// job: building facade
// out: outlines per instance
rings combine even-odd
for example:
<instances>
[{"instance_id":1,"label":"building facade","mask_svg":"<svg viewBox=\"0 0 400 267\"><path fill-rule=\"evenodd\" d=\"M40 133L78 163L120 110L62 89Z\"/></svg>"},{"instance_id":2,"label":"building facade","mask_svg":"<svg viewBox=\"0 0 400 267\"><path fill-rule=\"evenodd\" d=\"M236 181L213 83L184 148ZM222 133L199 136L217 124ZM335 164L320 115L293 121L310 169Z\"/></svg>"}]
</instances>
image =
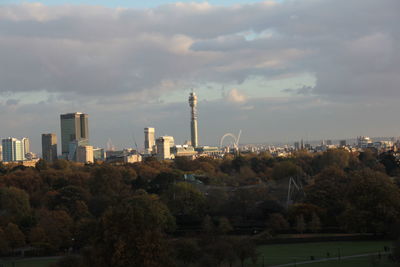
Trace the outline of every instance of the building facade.
<instances>
[{"instance_id":1,"label":"building facade","mask_svg":"<svg viewBox=\"0 0 400 267\"><path fill-rule=\"evenodd\" d=\"M157 158L161 160L172 159L173 157L173 155L171 153L171 147L175 146L174 145L174 138L171 136L163 136L156 139L157 154Z\"/></svg>"},{"instance_id":2,"label":"building facade","mask_svg":"<svg viewBox=\"0 0 400 267\"><path fill-rule=\"evenodd\" d=\"M94 162L93 147L94 146L78 146L76 153L76 160L77 162L86 163L92 163Z\"/></svg>"},{"instance_id":3,"label":"building facade","mask_svg":"<svg viewBox=\"0 0 400 267\"><path fill-rule=\"evenodd\" d=\"M155 129L151 127L146 127L148 128L144 128L145 140L145 144L144 142L145 148L145 152L147 153L151 153L153 150L155 146Z\"/></svg>"},{"instance_id":4,"label":"building facade","mask_svg":"<svg viewBox=\"0 0 400 267\"><path fill-rule=\"evenodd\" d=\"M57 139L56 134L52 133L47 133L49 134L42 134L42 158L46 161L51 162L57 159Z\"/></svg>"},{"instance_id":5,"label":"building facade","mask_svg":"<svg viewBox=\"0 0 400 267\"><path fill-rule=\"evenodd\" d=\"M74 141L87 140L87 143L89 139L88 124L88 115L78 112L72 113L64 114L60 115L61 127L61 138L62 154L64 158L68 158L70 143Z\"/></svg>"},{"instance_id":6,"label":"building facade","mask_svg":"<svg viewBox=\"0 0 400 267\"><path fill-rule=\"evenodd\" d=\"M10 138L3 139L2 142L2 149L3 161L6 162L22 161L25 160L24 151L25 151L24 147L24 143L20 140L15 138L8 137Z\"/></svg>"}]
</instances>

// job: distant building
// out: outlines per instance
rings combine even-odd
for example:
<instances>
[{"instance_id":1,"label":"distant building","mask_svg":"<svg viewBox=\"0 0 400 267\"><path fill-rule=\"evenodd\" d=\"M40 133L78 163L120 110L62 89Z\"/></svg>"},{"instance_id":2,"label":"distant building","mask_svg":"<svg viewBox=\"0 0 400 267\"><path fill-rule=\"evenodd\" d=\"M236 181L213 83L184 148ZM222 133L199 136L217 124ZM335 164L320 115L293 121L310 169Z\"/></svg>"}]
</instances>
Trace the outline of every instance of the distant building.
<instances>
[{"instance_id":1,"label":"distant building","mask_svg":"<svg viewBox=\"0 0 400 267\"><path fill-rule=\"evenodd\" d=\"M346 140L340 140L339 145L341 147L346 147L347 145L347 144Z\"/></svg>"},{"instance_id":2,"label":"distant building","mask_svg":"<svg viewBox=\"0 0 400 267\"><path fill-rule=\"evenodd\" d=\"M78 146L76 153L76 161L82 163L93 163L94 161L93 150L93 146L85 145L87 146Z\"/></svg>"},{"instance_id":3,"label":"distant building","mask_svg":"<svg viewBox=\"0 0 400 267\"><path fill-rule=\"evenodd\" d=\"M23 142L24 154L24 158L25 156L25 155L31 152L30 149L30 143L29 138L25 137L21 139L22 144Z\"/></svg>"},{"instance_id":4,"label":"distant building","mask_svg":"<svg viewBox=\"0 0 400 267\"><path fill-rule=\"evenodd\" d=\"M175 157L192 157L197 154L197 153L192 146L184 145L175 145L177 146L173 146L170 151L171 151L172 155L173 153Z\"/></svg>"},{"instance_id":5,"label":"distant building","mask_svg":"<svg viewBox=\"0 0 400 267\"><path fill-rule=\"evenodd\" d=\"M94 161L103 161L105 160L105 156L106 154L103 148L93 148L93 153Z\"/></svg>"},{"instance_id":6,"label":"distant building","mask_svg":"<svg viewBox=\"0 0 400 267\"><path fill-rule=\"evenodd\" d=\"M57 139L56 134L52 133L47 133L49 134L42 134L42 158L46 161L51 162L57 159Z\"/></svg>"},{"instance_id":7,"label":"distant building","mask_svg":"<svg viewBox=\"0 0 400 267\"><path fill-rule=\"evenodd\" d=\"M197 148L196 147L196 152L201 156L218 157L221 155L221 150L217 147L206 146L202 146Z\"/></svg>"},{"instance_id":8,"label":"distant building","mask_svg":"<svg viewBox=\"0 0 400 267\"><path fill-rule=\"evenodd\" d=\"M68 158L70 143L74 141L87 140L87 143L89 139L88 126L88 115L78 112L72 113L64 114L60 115L61 125L61 136L62 154L64 158Z\"/></svg>"},{"instance_id":9,"label":"distant building","mask_svg":"<svg viewBox=\"0 0 400 267\"><path fill-rule=\"evenodd\" d=\"M142 161L142 156L138 154L136 150L131 148L125 148L125 149L118 151L106 151L106 162L111 163L118 164L122 164L140 162Z\"/></svg>"},{"instance_id":10,"label":"distant building","mask_svg":"<svg viewBox=\"0 0 400 267\"><path fill-rule=\"evenodd\" d=\"M175 146L174 145L174 138L171 136L163 136L156 139L157 154L157 158L161 160L170 159L174 158L173 157L173 155L171 155L171 147Z\"/></svg>"},{"instance_id":11,"label":"distant building","mask_svg":"<svg viewBox=\"0 0 400 267\"><path fill-rule=\"evenodd\" d=\"M371 146L373 142L372 141L369 137L365 136L361 136L357 137L357 147L360 148L367 148Z\"/></svg>"},{"instance_id":12,"label":"distant building","mask_svg":"<svg viewBox=\"0 0 400 267\"><path fill-rule=\"evenodd\" d=\"M38 159L38 157L36 153L30 152L25 154L25 159L26 161L30 161Z\"/></svg>"},{"instance_id":13,"label":"distant building","mask_svg":"<svg viewBox=\"0 0 400 267\"><path fill-rule=\"evenodd\" d=\"M2 142L2 149L3 161L6 162L22 161L25 160L24 151L25 153L24 145L22 141L15 138L14 138L8 137L10 138L3 139Z\"/></svg>"},{"instance_id":14,"label":"distant building","mask_svg":"<svg viewBox=\"0 0 400 267\"><path fill-rule=\"evenodd\" d=\"M77 155L78 147L82 147L90 145L89 144L87 139L82 139L80 140L75 140L70 142L69 145L68 152L69 150L68 156L67 154L67 159L71 161L77 161Z\"/></svg>"},{"instance_id":15,"label":"distant building","mask_svg":"<svg viewBox=\"0 0 400 267\"><path fill-rule=\"evenodd\" d=\"M327 140L326 143L327 146L331 146L332 144L332 140Z\"/></svg>"},{"instance_id":16,"label":"distant building","mask_svg":"<svg viewBox=\"0 0 400 267\"><path fill-rule=\"evenodd\" d=\"M146 153L150 154L153 150L155 146L155 129L150 127L146 128L144 128L145 140L145 144L144 142Z\"/></svg>"},{"instance_id":17,"label":"distant building","mask_svg":"<svg viewBox=\"0 0 400 267\"><path fill-rule=\"evenodd\" d=\"M296 150L300 150L300 143L299 142L295 142L294 145L294 149Z\"/></svg>"},{"instance_id":18,"label":"distant building","mask_svg":"<svg viewBox=\"0 0 400 267\"><path fill-rule=\"evenodd\" d=\"M2 145L0 145L0 162L3 161L2 147Z\"/></svg>"}]
</instances>

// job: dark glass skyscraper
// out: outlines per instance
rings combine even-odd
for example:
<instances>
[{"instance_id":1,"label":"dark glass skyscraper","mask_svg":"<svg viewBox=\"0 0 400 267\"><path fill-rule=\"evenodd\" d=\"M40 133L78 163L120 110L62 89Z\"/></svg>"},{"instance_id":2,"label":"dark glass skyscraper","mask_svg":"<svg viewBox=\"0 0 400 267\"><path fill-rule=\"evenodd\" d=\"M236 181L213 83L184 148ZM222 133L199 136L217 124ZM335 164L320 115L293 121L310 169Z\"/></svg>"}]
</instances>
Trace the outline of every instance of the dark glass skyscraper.
<instances>
[{"instance_id":1,"label":"dark glass skyscraper","mask_svg":"<svg viewBox=\"0 0 400 267\"><path fill-rule=\"evenodd\" d=\"M47 161L50 162L51 162L57 159L57 139L56 134L50 133L46 134L42 134L42 158Z\"/></svg>"},{"instance_id":2,"label":"dark glass skyscraper","mask_svg":"<svg viewBox=\"0 0 400 267\"><path fill-rule=\"evenodd\" d=\"M61 136L62 154L64 158L68 158L70 143L74 141L81 141L86 140L87 144L89 139L88 126L88 115L78 112L72 113L64 114L60 115L61 125Z\"/></svg>"}]
</instances>

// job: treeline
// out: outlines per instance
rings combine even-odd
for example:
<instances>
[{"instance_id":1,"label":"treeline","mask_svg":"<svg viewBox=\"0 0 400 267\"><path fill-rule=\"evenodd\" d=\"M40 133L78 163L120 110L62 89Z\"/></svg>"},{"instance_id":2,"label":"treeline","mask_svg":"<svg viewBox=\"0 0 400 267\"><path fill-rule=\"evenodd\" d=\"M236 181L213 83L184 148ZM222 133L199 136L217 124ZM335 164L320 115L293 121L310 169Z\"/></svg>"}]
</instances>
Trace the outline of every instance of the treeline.
<instances>
[{"instance_id":1,"label":"treeline","mask_svg":"<svg viewBox=\"0 0 400 267\"><path fill-rule=\"evenodd\" d=\"M389 152L379 155L370 150L360 153L351 153L345 150L335 149L319 154L299 152L292 158L274 158L267 154L245 154L238 156L228 156L223 159L200 158L192 161L185 158L178 158L170 162L161 162L149 157L142 163L115 166L106 164L79 165L62 159L51 164L42 160L33 168L0 164L0 255L11 255L17 253L23 247L29 248L26 253L38 255L52 255L61 252L81 253L81 257L68 259L83 266L160 266L189 265L196 262L210 266L226 262L242 262L248 258L254 258L254 239L269 238L280 233L334 231L382 234L393 239L398 236L400 217L400 166L394 154ZM286 185L290 176L303 185L304 192L288 208L276 192L278 185ZM253 238L241 238L238 234L255 234Z\"/></svg>"}]
</instances>

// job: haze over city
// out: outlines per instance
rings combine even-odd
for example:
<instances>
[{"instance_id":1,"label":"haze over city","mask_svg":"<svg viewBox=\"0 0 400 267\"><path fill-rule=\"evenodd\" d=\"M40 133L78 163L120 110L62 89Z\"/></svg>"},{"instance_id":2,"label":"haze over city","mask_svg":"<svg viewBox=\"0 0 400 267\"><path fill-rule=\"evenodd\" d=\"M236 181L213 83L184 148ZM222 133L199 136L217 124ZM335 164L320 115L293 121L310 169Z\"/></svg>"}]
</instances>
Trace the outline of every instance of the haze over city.
<instances>
[{"instance_id":1,"label":"haze over city","mask_svg":"<svg viewBox=\"0 0 400 267\"><path fill-rule=\"evenodd\" d=\"M198 96L199 144L216 144L224 133L242 131L241 143L287 142L306 138L310 140L350 138L360 135L379 136L400 136L400 127L397 121L397 103L400 65L399 46L400 30L398 26L400 2L396 0L358 0L350 1L316 0L311 1L226 1L192 2L155 1L145 4L140 1L95 1L50 1L0 1L0 60L3 66L0 72L0 137L25 136L31 138L32 150L40 151L40 134L47 132L59 133L60 125L59 114L78 111L90 114L90 134L92 144L104 147L109 137L118 148L134 143L133 134L138 144L143 144L143 127L155 126L157 135L173 135L178 144L190 139L188 95L193 88Z\"/></svg>"}]
</instances>

